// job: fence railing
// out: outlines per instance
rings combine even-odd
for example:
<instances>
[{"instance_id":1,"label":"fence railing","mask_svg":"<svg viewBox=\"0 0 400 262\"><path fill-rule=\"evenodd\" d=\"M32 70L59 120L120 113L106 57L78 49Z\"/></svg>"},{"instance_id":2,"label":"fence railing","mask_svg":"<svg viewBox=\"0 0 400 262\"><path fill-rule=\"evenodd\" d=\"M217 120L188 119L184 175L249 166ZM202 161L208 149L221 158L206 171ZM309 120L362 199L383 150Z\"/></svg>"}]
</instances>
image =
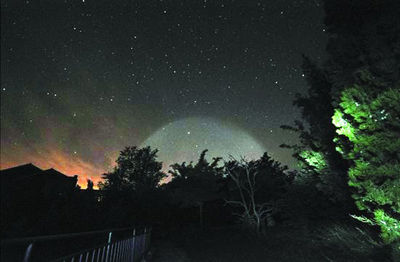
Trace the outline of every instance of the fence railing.
<instances>
[{"instance_id":1,"label":"fence railing","mask_svg":"<svg viewBox=\"0 0 400 262\"><path fill-rule=\"evenodd\" d=\"M34 237L5 240L1 242L2 248L2 252L11 246L16 245L22 247L24 245L25 249L20 248L17 252L23 252L23 256L18 260L24 262L41 261L90 262L104 262L119 261L134 262L140 260L146 253L149 250L151 238L151 228L145 228L141 230L137 230L134 228L122 228L120 229L112 229L108 230L87 232L67 234ZM52 242L59 243L53 249L60 248L63 244L59 241L65 241L68 240L76 245L66 244L64 242L64 254L60 256L50 248ZM88 243L88 240L94 236L106 235L108 240L101 243L93 241L94 244ZM78 242L84 242L85 244L80 246L87 246L84 249L76 247ZM74 252L69 251L65 246L75 246ZM53 256L46 256L46 251L48 254L53 253ZM51 243L42 244L50 241ZM33 251L37 251L35 255Z\"/></svg>"}]
</instances>

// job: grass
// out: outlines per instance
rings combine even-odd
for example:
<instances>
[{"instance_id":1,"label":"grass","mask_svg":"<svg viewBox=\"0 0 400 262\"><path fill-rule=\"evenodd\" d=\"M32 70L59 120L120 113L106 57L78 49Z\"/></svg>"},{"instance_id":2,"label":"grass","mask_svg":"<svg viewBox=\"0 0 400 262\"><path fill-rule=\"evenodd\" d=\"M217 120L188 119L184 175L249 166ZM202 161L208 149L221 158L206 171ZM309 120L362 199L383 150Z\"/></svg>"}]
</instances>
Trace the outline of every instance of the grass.
<instances>
[{"instance_id":1,"label":"grass","mask_svg":"<svg viewBox=\"0 0 400 262\"><path fill-rule=\"evenodd\" d=\"M238 227L209 228L205 230L200 230L192 228L187 228L172 232L165 238L155 243L156 251L155 261L175 261L174 259L162 259L165 252L180 254L180 259L176 261L207 261L214 262L230 261L234 262L239 261L305 261L310 262L319 261L378 261L382 262L391 261L389 251L373 237L373 233L351 225L326 223L312 226L308 229L284 226L278 226L268 229L263 236L256 236L246 233Z\"/></svg>"}]
</instances>

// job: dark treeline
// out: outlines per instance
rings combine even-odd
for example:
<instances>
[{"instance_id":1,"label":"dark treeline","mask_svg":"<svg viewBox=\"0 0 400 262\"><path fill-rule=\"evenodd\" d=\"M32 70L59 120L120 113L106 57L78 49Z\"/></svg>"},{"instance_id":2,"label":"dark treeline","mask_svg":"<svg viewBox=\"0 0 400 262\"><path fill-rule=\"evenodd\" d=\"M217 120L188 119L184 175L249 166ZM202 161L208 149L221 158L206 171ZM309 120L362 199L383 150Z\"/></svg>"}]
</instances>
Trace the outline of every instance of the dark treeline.
<instances>
[{"instance_id":1,"label":"dark treeline","mask_svg":"<svg viewBox=\"0 0 400 262\"><path fill-rule=\"evenodd\" d=\"M347 198L332 198L331 192L320 186L320 180L316 176L300 171L292 171L271 158L267 153L255 160L214 158L210 161L207 160L207 149L201 153L197 162L171 164L169 183L162 183L167 176L162 170L162 163L157 160L157 150L150 147L139 148L132 145L121 151L113 171L103 175L103 182L99 183L99 190L93 190L93 184L89 179L87 189L83 190L76 185L77 179L73 177L57 182L45 182L46 178L39 180L24 180L13 186L6 184L8 190L2 191L2 238L86 231L137 226L152 226L155 239L167 239L194 229L203 232L213 232L214 228L229 228L228 232L217 238L217 247L224 242L225 237L241 232L254 240L274 237L277 230L295 238L302 234L308 234L319 228L315 225L330 226L339 224L339 228L325 228L329 232L340 235L342 241L357 241L353 245L362 245L361 249L350 256L361 255L361 260L375 252L385 260L389 255L383 245L375 245L356 238L365 235L377 242L376 231L364 228L360 236L356 230L343 232L349 225L363 228L349 219L348 213L356 213L356 206ZM39 171L31 164L15 168L31 175ZM6 181L3 176L10 172L6 169L2 175L2 182ZM38 183L47 183L47 188ZM368 253L366 248L372 248ZM324 235L319 231L317 235Z\"/></svg>"},{"instance_id":2,"label":"dark treeline","mask_svg":"<svg viewBox=\"0 0 400 262\"><path fill-rule=\"evenodd\" d=\"M177 163L171 166L169 183L162 183L167 176L161 169L162 163L157 160L157 150L149 147L139 148L132 146L121 151L115 168L112 172L103 174L104 182L99 183L99 190L94 190L92 181L88 180L88 188L83 190L78 187L76 177L67 177L54 170L50 175L49 170L44 171L30 164L2 171L2 210L1 214L2 238L85 231L107 228L114 228L145 224L163 228L171 228L188 224L192 224L200 226L225 225L237 222L237 218L257 233L263 231L267 225L274 225L276 220L283 221L290 219L290 213L299 208L297 203L291 207L288 192L293 183L295 174L272 159L265 153L259 160L231 159L225 162L220 158L215 158L209 163L206 158L207 149L202 152L197 163Z\"/></svg>"},{"instance_id":3,"label":"dark treeline","mask_svg":"<svg viewBox=\"0 0 400 262\"><path fill-rule=\"evenodd\" d=\"M162 163L157 161L156 156L157 150L153 150L149 147L142 148L132 147L126 147L120 154L114 171L103 175L104 181L100 185L103 210L109 210L110 217L104 220L111 222L128 224L134 221L141 223L151 223L166 228L188 224L196 224L200 227L207 225L221 225L235 222L235 215L247 226L252 227L258 232L263 230L265 225L274 224L275 217L281 217L281 220L285 220L285 211L282 203L293 180L293 174L285 173L286 167L282 167L278 162L271 159L266 152L259 160L232 159L224 163L221 158L214 158L210 163L206 158L207 149L202 152L197 163L178 163L171 166L169 183L159 184L166 175L161 170ZM292 210L294 206L286 208Z\"/></svg>"}]
</instances>

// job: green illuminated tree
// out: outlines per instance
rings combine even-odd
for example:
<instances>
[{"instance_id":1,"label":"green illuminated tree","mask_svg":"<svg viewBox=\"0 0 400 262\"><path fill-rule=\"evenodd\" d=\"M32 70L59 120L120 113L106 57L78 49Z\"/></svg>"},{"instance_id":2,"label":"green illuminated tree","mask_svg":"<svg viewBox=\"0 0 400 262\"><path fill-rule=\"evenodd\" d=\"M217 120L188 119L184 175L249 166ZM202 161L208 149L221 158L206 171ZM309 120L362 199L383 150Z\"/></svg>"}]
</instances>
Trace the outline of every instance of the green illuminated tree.
<instances>
[{"instance_id":1,"label":"green illuminated tree","mask_svg":"<svg viewBox=\"0 0 400 262\"><path fill-rule=\"evenodd\" d=\"M325 71L319 68L308 58L304 56L303 65L303 71L309 85L309 89L307 95L297 95L294 105L300 108L303 122L295 121L295 126L282 126L283 129L293 131L299 134L300 145L282 145L281 147L289 148L293 150L293 156L297 159L302 174L307 176L314 180L315 187L333 202L342 202L349 199L346 183L347 179L346 176L347 164L335 150L335 145L332 140L335 136L335 127L332 125L331 118L333 111L331 91L332 87Z\"/></svg>"},{"instance_id":2,"label":"green illuminated tree","mask_svg":"<svg viewBox=\"0 0 400 262\"><path fill-rule=\"evenodd\" d=\"M386 87L386 83L381 82L375 78L369 72L365 71L360 73L361 77L359 83L352 85L341 92L339 104L335 111L332 121L337 128L336 132L339 136L335 138L336 148L346 159L350 160L352 164L348 172L349 180L349 185L355 189L353 196L359 209L367 212L368 217L356 217L360 220L381 227L381 237L388 243L400 241L400 81L392 87Z\"/></svg>"},{"instance_id":3,"label":"green illuminated tree","mask_svg":"<svg viewBox=\"0 0 400 262\"><path fill-rule=\"evenodd\" d=\"M364 221L381 227L383 239L388 242L395 242L399 239L398 222L400 218L398 209L399 197L399 144L400 139L398 123L399 123L398 97L400 77L400 25L398 17L400 10L400 2L396 0L384 0L380 1L370 0L324 0L326 31L329 35L327 47L328 58L321 70L315 67L309 73L305 70L309 86L308 94L294 102L301 108L304 126L299 121L295 127L285 127L300 133L300 145L291 146L302 165L302 173L314 173L318 184L322 184L317 180L324 177L347 177L349 184L355 191L353 195L359 208L366 211L369 216L358 218ZM324 174L333 174L332 169L346 176L324 176ZM326 121L333 116L334 126ZM339 155L331 152L336 150Z\"/></svg>"},{"instance_id":4,"label":"green illuminated tree","mask_svg":"<svg viewBox=\"0 0 400 262\"><path fill-rule=\"evenodd\" d=\"M324 6L326 15L325 21L330 37L327 48L329 59L325 66L332 84L332 103L335 108L333 119L339 137L335 139L336 150L352 163L348 172L349 184L355 191L353 195L359 208L369 214L367 217L358 217L363 221L380 226L383 239L388 242L396 242L399 238L398 222L400 218L398 206L399 200L398 186L400 173L398 167L399 153L398 104L398 94L400 78L400 24L397 16L400 11L400 2L396 0L384 0L380 1L368 0L324 0Z\"/></svg>"}]
</instances>

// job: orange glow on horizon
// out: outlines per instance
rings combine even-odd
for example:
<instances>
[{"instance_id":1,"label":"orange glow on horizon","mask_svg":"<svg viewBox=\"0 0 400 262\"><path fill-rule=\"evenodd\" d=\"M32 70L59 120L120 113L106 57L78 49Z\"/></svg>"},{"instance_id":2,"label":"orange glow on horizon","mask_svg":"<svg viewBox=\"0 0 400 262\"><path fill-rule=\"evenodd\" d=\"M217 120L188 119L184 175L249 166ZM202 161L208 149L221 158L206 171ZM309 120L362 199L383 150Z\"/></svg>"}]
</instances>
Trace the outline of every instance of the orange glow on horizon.
<instances>
[{"instance_id":1,"label":"orange glow on horizon","mask_svg":"<svg viewBox=\"0 0 400 262\"><path fill-rule=\"evenodd\" d=\"M31 163L44 170L51 168L53 168L68 176L78 175L78 180L77 184L83 189L87 189L87 179L93 180L94 185L94 189L98 189L97 184L102 181L101 175L110 171L116 166L115 159L117 159L119 154L118 151L110 153L104 157L108 162L108 168L100 167L93 164L82 159L77 155L71 155L58 150L42 150L42 154L24 154L20 158L24 160L16 159L6 159L2 156L0 160L0 169L5 169L29 163ZM169 183L173 177L168 173L169 165L164 162L161 170L167 174L167 177L160 181L160 184Z\"/></svg>"},{"instance_id":2,"label":"orange glow on horizon","mask_svg":"<svg viewBox=\"0 0 400 262\"><path fill-rule=\"evenodd\" d=\"M95 189L98 189L97 185L101 180L102 182L101 175L107 172L106 168L99 167L92 164L79 158L79 156L71 156L63 152L55 150L51 150L45 153L47 154L39 155L30 155L24 158L24 162L20 161L15 161L9 160L3 161L3 157L1 158L0 165L0 169L4 169L28 163L32 163L42 169L46 169L53 168L66 175L71 176L78 175L78 185L83 189L87 189L87 178L93 181Z\"/></svg>"}]
</instances>

